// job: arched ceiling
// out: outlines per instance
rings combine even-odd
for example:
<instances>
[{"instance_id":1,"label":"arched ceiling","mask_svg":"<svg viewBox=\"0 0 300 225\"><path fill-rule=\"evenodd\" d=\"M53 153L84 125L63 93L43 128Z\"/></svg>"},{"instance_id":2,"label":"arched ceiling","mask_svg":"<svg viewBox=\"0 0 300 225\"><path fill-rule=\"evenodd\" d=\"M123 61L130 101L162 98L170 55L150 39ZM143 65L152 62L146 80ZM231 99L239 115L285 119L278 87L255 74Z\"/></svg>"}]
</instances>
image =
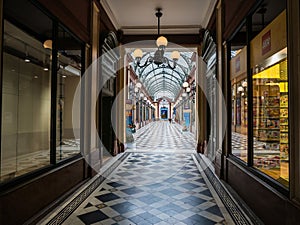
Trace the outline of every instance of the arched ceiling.
<instances>
[{"instance_id":1,"label":"arched ceiling","mask_svg":"<svg viewBox=\"0 0 300 225\"><path fill-rule=\"evenodd\" d=\"M193 53L192 51L180 51L180 59L178 60L176 68L174 69L169 68L166 64L159 65L159 66L153 63L141 68L135 63L131 65L133 69L137 75L139 79L143 84L150 96L154 99L162 98L163 97L167 97L174 100L177 96L181 90L182 84L187 78L195 64L196 63L191 60ZM153 56L154 54L154 50L147 49L143 49L144 54L140 64L143 65L144 63L150 55ZM169 59L171 65L173 65L173 61L170 57L171 51L166 51L164 55L166 57Z\"/></svg>"}]
</instances>

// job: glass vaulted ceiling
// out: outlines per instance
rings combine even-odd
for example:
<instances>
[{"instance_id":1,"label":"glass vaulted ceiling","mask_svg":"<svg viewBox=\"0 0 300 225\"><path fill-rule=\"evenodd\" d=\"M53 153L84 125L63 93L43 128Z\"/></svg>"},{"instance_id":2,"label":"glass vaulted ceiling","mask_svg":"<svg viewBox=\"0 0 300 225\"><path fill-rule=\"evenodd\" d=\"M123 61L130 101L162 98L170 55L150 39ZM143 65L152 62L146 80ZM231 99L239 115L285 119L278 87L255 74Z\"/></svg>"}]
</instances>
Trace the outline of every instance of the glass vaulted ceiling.
<instances>
[{"instance_id":1,"label":"glass vaulted ceiling","mask_svg":"<svg viewBox=\"0 0 300 225\"><path fill-rule=\"evenodd\" d=\"M167 97L173 100L176 98L180 91L182 84L190 73L192 69L195 65L195 62L191 60L193 53L192 51L180 51L180 59L178 60L176 68L173 70L164 65L157 66L157 65L153 63L145 67L141 68L136 65L136 63L131 64L133 69L148 92L151 97L155 100L160 98ZM143 65L151 53L152 57L154 54L154 50L152 51L145 49L143 49L144 54L139 65ZM173 62L170 56L172 51L171 50L165 52L164 56L168 58L173 67ZM132 55L133 58L133 52Z\"/></svg>"}]
</instances>

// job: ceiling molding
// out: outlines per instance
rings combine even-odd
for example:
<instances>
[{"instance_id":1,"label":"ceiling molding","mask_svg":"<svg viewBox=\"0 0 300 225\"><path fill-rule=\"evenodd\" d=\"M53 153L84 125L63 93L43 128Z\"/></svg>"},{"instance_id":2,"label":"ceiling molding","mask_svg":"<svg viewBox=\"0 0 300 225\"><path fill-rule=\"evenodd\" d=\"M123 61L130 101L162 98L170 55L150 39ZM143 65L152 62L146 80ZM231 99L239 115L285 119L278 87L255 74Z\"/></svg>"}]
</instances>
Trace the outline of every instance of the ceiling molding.
<instances>
[{"instance_id":1,"label":"ceiling molding","mask_svg":"<svg viewBox=\"0 0 300 225\"><path fill-rule=\"evenodd\" d=\"M206 12L203 22L203 23L205 29L207 27L212 15L213 15L213 12L215 8L217 1L215 0L214 1L210 1L210 3L207 11Z\"/></svg>"},{"instance_id":2,"label":"ceiling molding","mask_svg":"<svg viewBox=\"0 0 300 225\"><path fill-rule=\"evenodd\" d=\"M201 42L201 39L199 33L195 34L166 34L165 36L167 37L168 41L168 49L173 48L178 48L178 44L185 48L194 48L199 46ZM122 44L126 44L130 48L134 48L141 47L140 43L137 42L142 41L143 41L143 48L151 48L154 46L156 46L155 41L157 38L157 34L153 35L140 35L134 34L136 35L123 35L121 40Z\"/></svg>"},{"instance_id":3,"label":"ceiling molding","mask_svg":"<svg viewBox=\"0 0 300 225\"><path fill-rule=\"evenodd\" d=\"M203 27L199 26L193 26L195 27L187 26L185 27L183 26L179 27L174 27L164 28L160 28L160 32L162 35L165 34L199 34L199 30ZM123 27L121 28L123 31L125 36L126 35L156 35L157 33L157 26L156 28L152 27Z\"/></svg>"},{"instance_id":4,"label":"ceiling molding","mask_svg":"<svg viewBox=\"0 0 300 225\"><path fill-rule=\"evenodd\" d=\"M118 30L120 29L120 26L117 20L110 7L108 3L107 4L107 0L100 0L100 4L101 4L105 11L112 23L115 29Z\"/></svg>"}]
</instances>

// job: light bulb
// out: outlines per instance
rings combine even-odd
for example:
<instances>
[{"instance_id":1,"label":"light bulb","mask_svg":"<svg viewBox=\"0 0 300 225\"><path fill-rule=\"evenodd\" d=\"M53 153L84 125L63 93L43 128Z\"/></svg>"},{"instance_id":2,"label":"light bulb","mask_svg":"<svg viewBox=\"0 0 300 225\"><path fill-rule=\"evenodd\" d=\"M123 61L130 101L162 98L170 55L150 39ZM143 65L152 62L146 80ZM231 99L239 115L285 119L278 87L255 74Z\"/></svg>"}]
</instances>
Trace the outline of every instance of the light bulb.
<instances>
[{"instance_id":1,"label":"light bulb","mask_svg":"<svg viewBox=\"0 0 300 225\"><path fill-rule=\"evenodd\" d=\"M142 58L143 54L142 50L140 49L135 49L133 53L133 56L136 58Z\"/></svg>"},{"instance_id":2,"label":"light bulb","mask_svg":"<svg viewBox=\"0 0 300 225\"><path fill-rule=\"evenodd\" d=\"M183 88L187 88L189 84L187 84L189 83L185 81L182 85Z\"/></svg>"},{"instance_id":3,"label":"light bulb","mask_svg":"<svg viewBox=\"0 0 300 225\"><path fill-rule=\"evenodd\" d=\"M136 82L136 86L137 88L141 88L142 86L142 84L138 82L137 84Z\"/></svg>"},{"instance_id":4,"label":"light bulb","mask_svg":"<svg viewBox=\"0 0 300 225\"><path fill-rule=\"evenodd\" d=\"M247 82L245 80L242 84L242 87L247 87Z\"/></svg>"},{"instance_id":5,"label":"light bulb","mask_svg":"<svg viewBox=\"0 0 300 225\"><path fill-rule=\"evenodd\" d=\"M52 40L46 40L43 44L44 49L45 48L52 49Z\"/></svg>"},{"instance_id":6,"label":"light bulb","mask_svg":"<svg viewBox=\"0 0 300 225\"><path fill-rule=\"evenodd\" d=\"M178 60L180 57L180 53L177 51L173 51L171 54L171 58L174 60Z\"/></svg>"},{"instance_id":7,"label":"light bulb","mask_svg":"<svg viewBox=\"0 0 300 225\"><path fill-rule=\"evenodd\" d=\"M239 92L243 92L244 90L245 89L241 86L239 86L237 90Z\"/></svg>"},{"instance_id":8,"label":"light bulb","mask_svg":"<svg viewBox=\"0 0 300 225\"><path fill-rule=\"evenodd\" d=\"M187 94L188 93L192 90L188 87L186 89Z\"/></svg>"},{"instance_id":9,"label":"light bulb","mask_svg":"<svg viewBox=\"0 0 300 225\"><path fill-rule=\"evenodd\" d=\"M163 37L165 36L160 36L156 41L157 46L159 47L163 46L166 47L168 43L167 38Z\"/></svg>"}]
</instances>

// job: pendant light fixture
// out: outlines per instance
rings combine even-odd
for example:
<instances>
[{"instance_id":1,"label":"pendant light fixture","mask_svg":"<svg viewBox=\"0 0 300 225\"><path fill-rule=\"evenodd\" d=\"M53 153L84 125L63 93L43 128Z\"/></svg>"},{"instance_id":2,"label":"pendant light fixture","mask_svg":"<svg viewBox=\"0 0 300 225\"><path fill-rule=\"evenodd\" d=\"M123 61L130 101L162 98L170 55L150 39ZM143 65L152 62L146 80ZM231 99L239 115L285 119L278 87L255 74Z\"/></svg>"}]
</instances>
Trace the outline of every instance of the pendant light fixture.
<instances>
[{"instance_id":1,"label":"pendant light fixture","mask_svg":"<svg viewBox=\"0 0 300 225\"><path fill-rule=\"evenodd\" d=\"M164 55L168 42L167 38L163 36L160 36L160 19L163 15L160 8L158 8L155 14L158 19L158 37L156 41L156 44L158 48L155 52L153 57L150 55L142 65L141 61L143 57L143 53L141 49L136 49L133 53L137 66L141 67L145 67L153 63L157 65L158 66L167 67L173 69L175 69L177 62L180 57L180 55L179 51L173 51L171 54L171 58L173 62L173 65L171 65L170 60L166 57Z\"/></svg>"}]
</instances>

